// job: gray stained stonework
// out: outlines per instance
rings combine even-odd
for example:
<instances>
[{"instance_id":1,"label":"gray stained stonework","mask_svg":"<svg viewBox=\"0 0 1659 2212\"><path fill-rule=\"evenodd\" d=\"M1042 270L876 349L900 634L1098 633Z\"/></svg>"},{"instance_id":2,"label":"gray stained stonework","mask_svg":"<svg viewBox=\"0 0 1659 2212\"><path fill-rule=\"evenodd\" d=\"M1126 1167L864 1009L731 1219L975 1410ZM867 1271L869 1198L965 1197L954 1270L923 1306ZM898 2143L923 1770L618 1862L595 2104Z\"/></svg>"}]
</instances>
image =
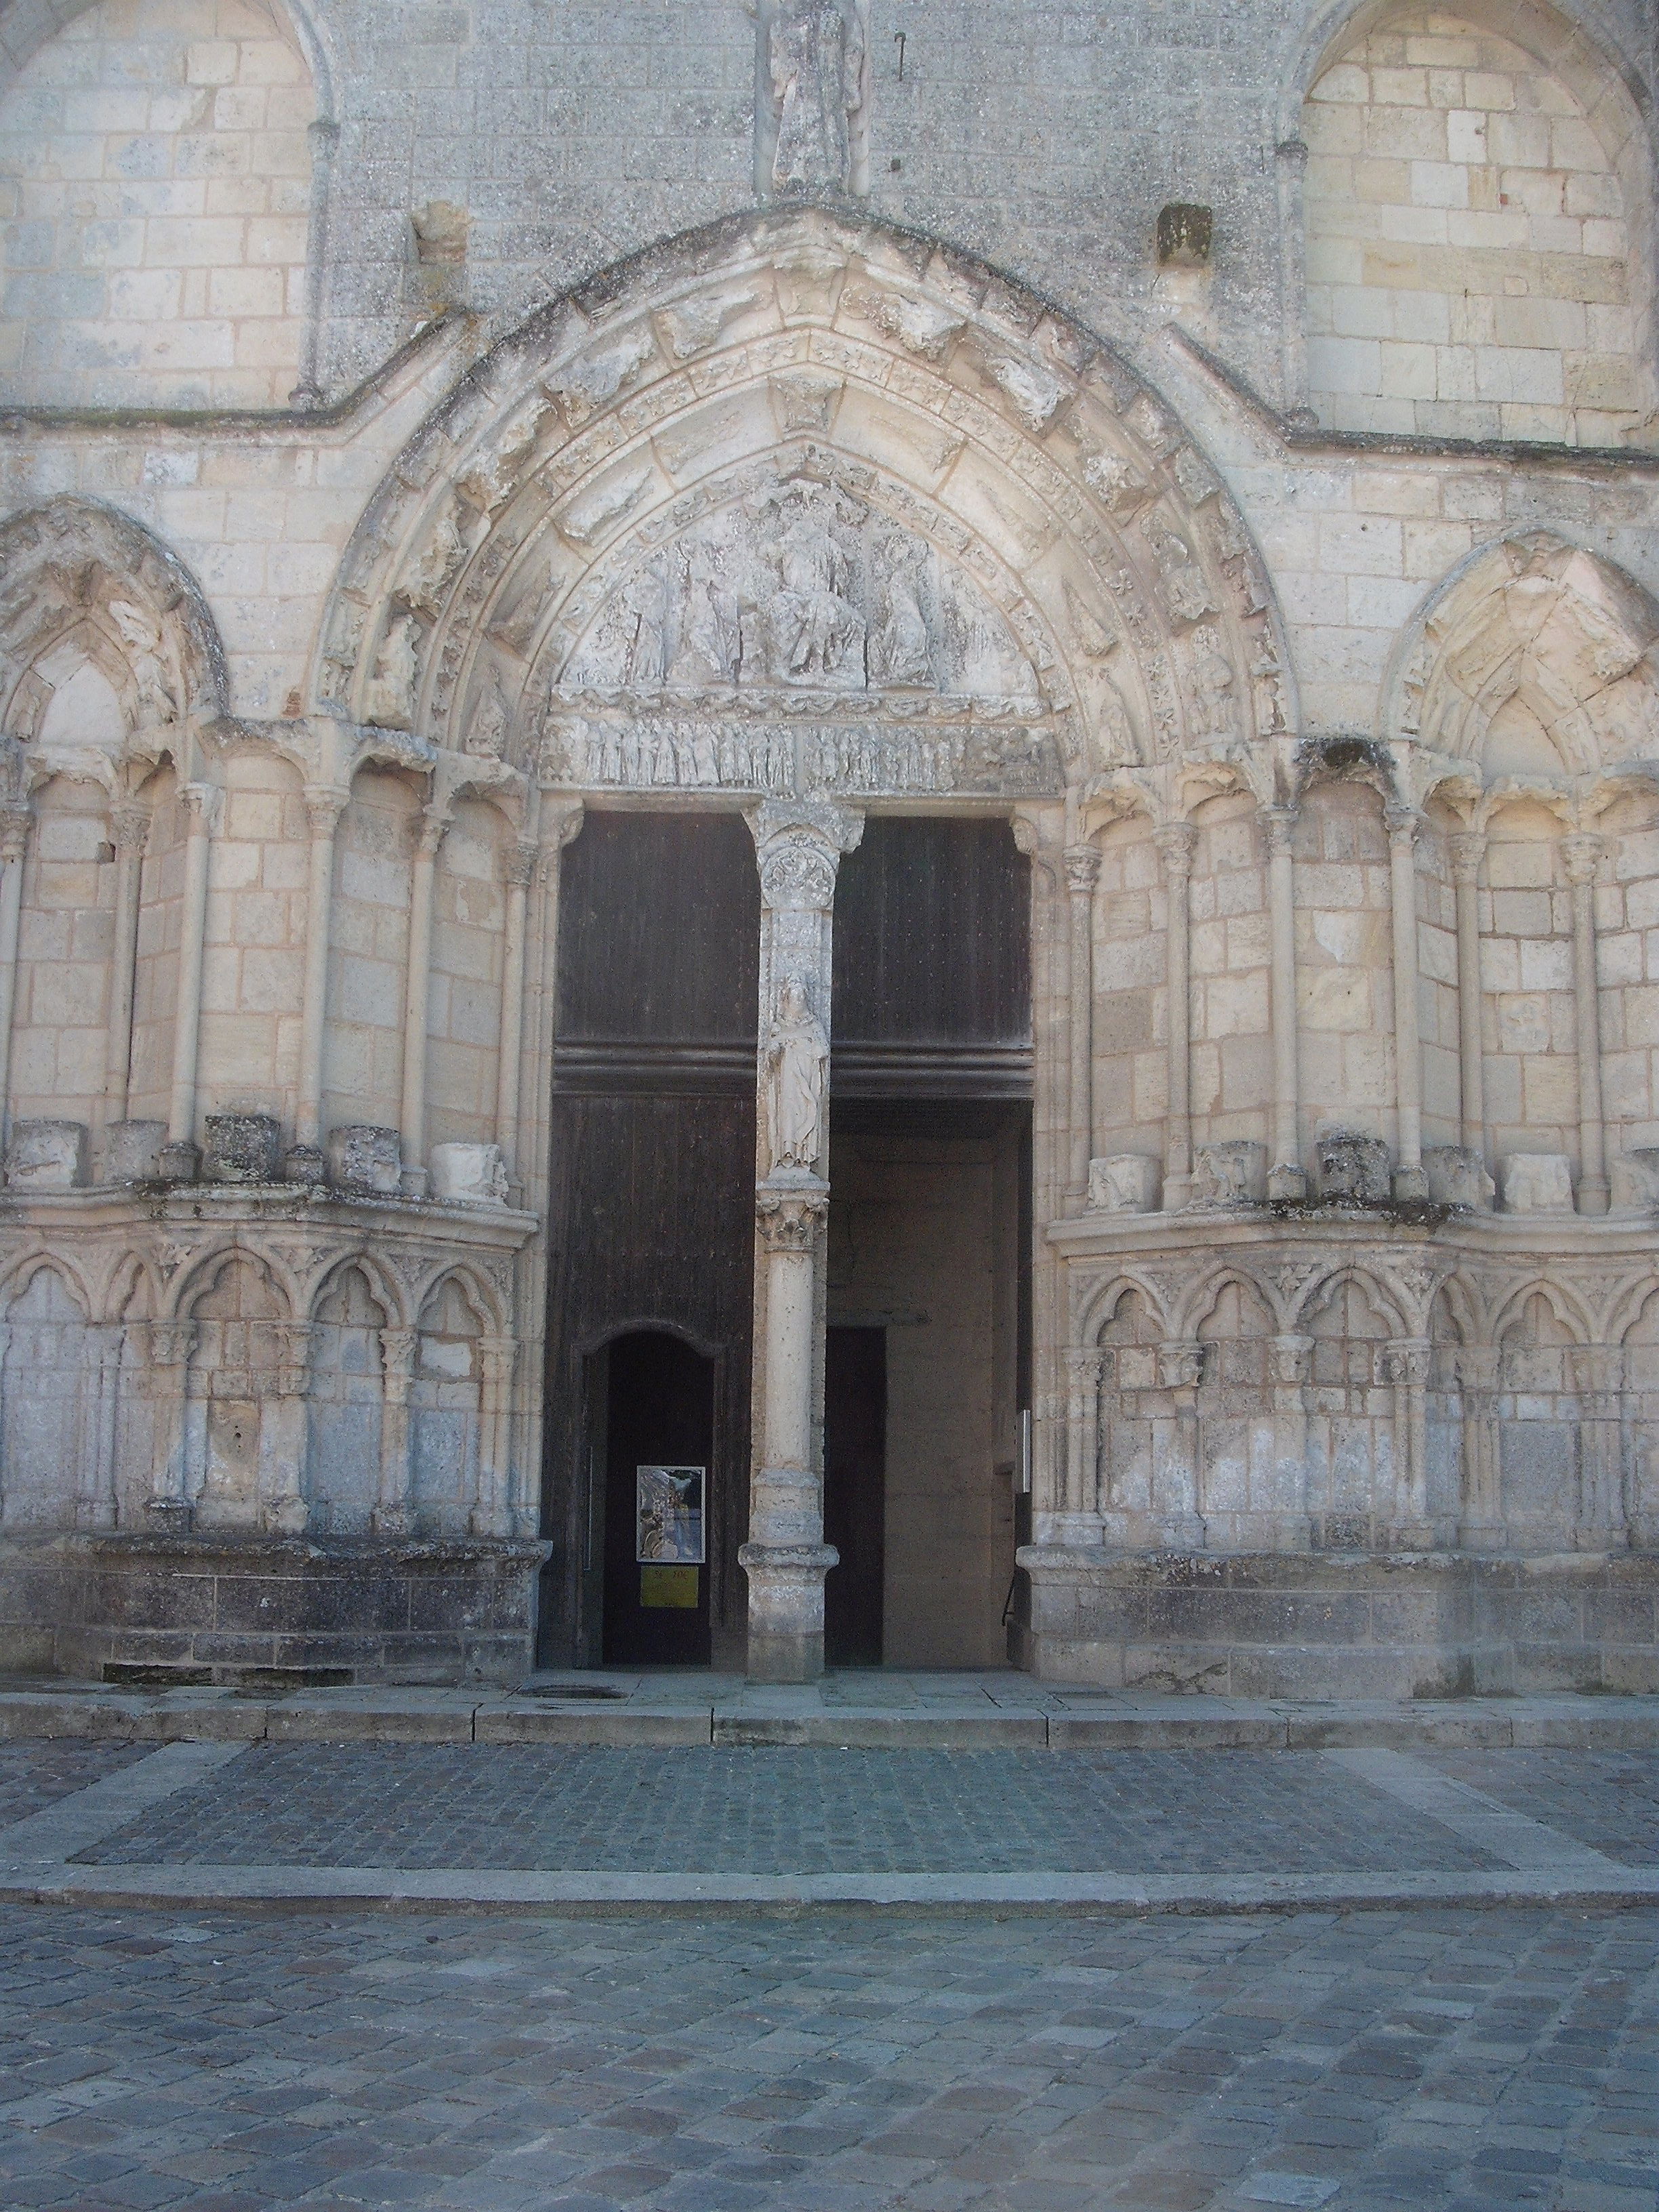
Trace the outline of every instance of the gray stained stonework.
<instances>
[{"instance_id":1,"label":"gray stained stonework","mask_svg":"<svg viewBox=\"0 0 1659 2212\"><path fill-rule=\"evenodd\" d=\"M234 1918L187 1911L161 1917L14 1913L0 1942L0 2179L9 2204L98 2212L137 2205L233 2212L397 2203L451 2212L1246 2212L1260 2204L1457 2212L1539 2204L1566 2212L1649 2212L1659 2176L1655 1916L1451 1911L1111 1923L884 1922L877 1932L810 1913L784 1923Z\"/></svg>"},{"instance_id":2,"label":"gray stained stonework","mask_svg":"<svg viewBox=\"0 0 1659 2212\"><path fill-rule=\"evenodd\" d=\"M1261 1698L1659 1689L1659 385L1652 21L1635 0L1042 5L869 0L0 1L0 1667L84 1674L144 1665L186 1680L495 1681L606 1657L598 1365L620 1331L675 1329L720 1368L705 1567L708 1656L771 1681L823 1668L827 1575L823 1485L826 1328L883 1328L893 1350L886 1650L919 1667L1012 1659L1050 1680ZM744 1037L635 1040L617 1310L573 1321L559 1269L620 1196L585 1191L558 951L586 830L614 811L744 818L754 836ZM904 1141L865 1133L830 1173L837 909L869 823L926 816L1006 826L1021 882L1023 1020L963 1073L926 1022L879 1044L889 1094L1003 1113L969 1209ZM660 1101L720 1097L728 1139L720 1262L653 1245L689 1138L652 1136ZM669 1297L667 1260L742 1291L716 1342ZM848 1233L878 1188L902 1237Z\"/></svg>"}]
</instances>

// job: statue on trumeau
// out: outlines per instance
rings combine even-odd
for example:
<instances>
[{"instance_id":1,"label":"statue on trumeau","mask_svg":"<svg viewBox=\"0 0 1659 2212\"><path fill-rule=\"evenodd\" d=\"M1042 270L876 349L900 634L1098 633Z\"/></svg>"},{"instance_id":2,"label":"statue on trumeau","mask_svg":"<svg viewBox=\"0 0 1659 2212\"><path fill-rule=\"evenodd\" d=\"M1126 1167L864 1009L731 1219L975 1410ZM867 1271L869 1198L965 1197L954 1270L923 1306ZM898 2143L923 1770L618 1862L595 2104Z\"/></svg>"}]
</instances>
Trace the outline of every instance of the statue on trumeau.
<instances>
[{"instance_id":1,"label":"statue on trumeau","mask_svg":"<svg viewBox=\"0 0 1659 2212\"><path fill-rule=\"evenodd\" d=\"M779 0L763 20L763 68L776 132L769 170L771 190L781 192L847 191L861 189L860 143L869 92L869 54L858 0Z\"/></svg>"},{"instance_id":2,"label":"statue on trumeau","mask_svg":"<svg viewBox=\"0 0 1659 2212\"><path fill-rule=\"evenodd\" d=\"M791 977L781 984L766 1048L766 1093L771 1167L811 1171L820 1153L824 1098L830 1054L826 1034L809 1006L804 984Z\"/></svg>"}]
</instances>

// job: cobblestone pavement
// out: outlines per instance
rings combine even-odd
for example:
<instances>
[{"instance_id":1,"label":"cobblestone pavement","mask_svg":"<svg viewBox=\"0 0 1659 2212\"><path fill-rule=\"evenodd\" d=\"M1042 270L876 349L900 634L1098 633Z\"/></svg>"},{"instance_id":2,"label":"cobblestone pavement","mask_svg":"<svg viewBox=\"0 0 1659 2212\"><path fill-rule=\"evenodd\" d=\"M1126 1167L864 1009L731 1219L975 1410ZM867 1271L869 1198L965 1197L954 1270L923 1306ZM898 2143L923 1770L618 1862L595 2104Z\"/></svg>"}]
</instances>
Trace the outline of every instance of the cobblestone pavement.
<instances>
[{"instance_id":1,"label":"cobblestone pavement","mask_svg":"<svg viewBox=\"0 0 1659 2212\"><path fill-rule=\"evenodd\" d=\"M1444 2212L1651 2212L1659 2190L1659 1914L1428 1911L1103 1922L897 1917L548 1922L12 1914L0 1938L0 2195L8 2206L86 2212L181 2205L203 2212L399 2206L458 2212L884 2212L1188 2211L1266 2204Z\"/></svg>"},{"instance_id":2,"label":"cobblestone pavement","mask_svg":"<svg viewBox=\"0 0 1659 2212\"><path fill-rule=\"evenodd\" d=\"M1650 1751L1634 1753L1508 1750L1498 1752L1431 1752L1423 1755L1439 1771L1627 1864L1650 1865L1659 1860L1659 1757Z\"/></svg>"},{"instance_id":3,"label":"cobblestone pavement","mask_svg":"<svg viewBox=\"0 0 1659 2212\"><path fill-rule=\"evenodd\" d=\"M771 1749L705 1750L281 1744L253 1746L204 1784L168 1798L110 1838L76 1854L78 1863L331 1866L744 1873L1112 1871L1222 1874L1256 1871L1461 1871L1502 1863L1317 1753Z\"/></svg>"},{"instance_id":4,"label":"cobblestone pavement","mask_svg":"<svg viewBox=\"0 0 1659 2212\"><path fill-rule=\"evenodd\" d=\"M0 1743L0 1828L30 1816L149 1755L153 1745L35 1740Z\"/></svg>"}]
</instances>

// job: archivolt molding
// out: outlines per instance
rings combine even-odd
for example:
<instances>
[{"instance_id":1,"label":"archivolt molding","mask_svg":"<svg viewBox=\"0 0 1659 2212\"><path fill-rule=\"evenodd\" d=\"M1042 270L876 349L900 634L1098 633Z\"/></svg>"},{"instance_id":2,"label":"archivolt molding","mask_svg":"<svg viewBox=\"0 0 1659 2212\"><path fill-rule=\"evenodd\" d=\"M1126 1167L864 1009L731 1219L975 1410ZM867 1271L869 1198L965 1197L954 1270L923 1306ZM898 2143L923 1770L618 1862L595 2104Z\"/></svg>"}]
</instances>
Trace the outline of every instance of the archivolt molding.
<instances>
[{"instance_id":1,"label":"archivolt molding","mask_svg":"<svg viewBox=\"0 0 1659 2212\"><path fill-rule=\"evenodd\" d=\"M1401 763L1401 781L1418 803L1436 793L1478 829L1502 805L1527 799L1545 805L1570 827L1585 826L1632 786L1659 781L1659 605L1624 571L1549 531L1513 536L1475 551L1437 587L1401 635L1382 690L1376 741ZM1518 718L1519 732L1504 730L1504 714Z\"/></svg>"},{"instance_id":2,"label":"archivolt molding","mask_svg":"<svg viewBox=\"0 0 1659 2212\"><path fill-rule=\"evenodd\" d=\"M530 765L550 785L1036 793L1195 761L1239 761L1295 726L1287 666L1263 567L1229 495L1164 404L1096 338L985 268L883 228L805 210L746 218L659 247L545 311L492 351L406 449L362 518L331 601L314 685L324 712L422 735L447 752Z\"/></svg>"}]
</instances>

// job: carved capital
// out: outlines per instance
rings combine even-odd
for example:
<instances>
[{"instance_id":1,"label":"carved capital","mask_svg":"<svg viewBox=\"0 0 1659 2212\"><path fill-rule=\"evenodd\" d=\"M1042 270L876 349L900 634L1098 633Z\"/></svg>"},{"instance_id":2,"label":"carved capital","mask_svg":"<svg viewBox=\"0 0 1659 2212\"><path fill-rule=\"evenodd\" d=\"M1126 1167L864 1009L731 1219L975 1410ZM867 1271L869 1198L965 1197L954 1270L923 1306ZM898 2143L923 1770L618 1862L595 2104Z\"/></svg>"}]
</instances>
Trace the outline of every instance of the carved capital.
<instances>
[{"instance_id":1,"label":"carved capital","mask_svg":"<svg viewBox=\"0 0 1659 2212\"><path fill-rule=\"evenodd\" d=\"M1197 827L1188 820L1164 823L1155 831L1154 838L1166 876L1171 882L1184 881L1190 876L1198 839Z\"/></svg>"},{"instance_id":2,"label":"carved capital","mask_svg":"<svg viewBox=\"0 0 1659 2212\"><path fill-rule=\"evenodd\" d=\"M1195 1389L1201 1380L1204 1354L1203 1344L1195 1340L1171 1340L1157 1347L1158 1387L1166 1389Z\"/></svg>"},{"instance_id":3,"label":"carved capital","mask_svg":"<svg viewBox=\"0 0 1659 2212\"><path fill-rule=\"evenodd\" d=\"M833 905L840 854L828 842L807 829L787 830L767 842L759 854L759 870L763 905L770 911L829 911Z\"/></svg>"},{"instance_id":4,"label":"carved capital","mask_svg":"<svg viewBox=\"0 0 1659 2212\"><path fill-rule=\"evenodd\" d=\"M1428 1382L1432 1346L1427 1339L1403 1339L1380 1346L1376 1359L1380 1381L1394 1385L1422 1386Z\"/></svg>"},{"instance_id":5,"label":"carved capital","mask_svg":"<svg viewBox=\"0 0 1659 2212\"><path fill-rule=\"evenodd\" d=\"M388 1382L395 1379L405 1382L412 1374L418 1354L420 1333L416 1328L393 1325L383 1328L378 1332L386 1376Z\"/></svg>"},{"instance_id":6,"label":"carved capital","mask_svg":"<svg viewBox=\"0 0 1659 2212\"><path fill-rule=\"evenodd\" d=\"M178 787L178 799L188 815L190 834L213 830L216 823L220 797L219 787L204 781L181 782Z\"/></svg>"},{"instance_id":7,"label":"carved capital","mask_svg":"<svg viewBox=\"0 0 1659 2212\"><path fill-rule=\"evenodd\" d=\"M484 1380L499 1389L511 1384L518 1349L516 1340L511 1336L491 1334L480 1339L480 1358Z\"/></svg>"},{"instance_id":8,"label":"carved capital","mask_svg":"<svg viewBox=\"0 0 1659 2212\"><path fill-rule=\"evenodd\" d=\"M340 818L349 801L349 792L337 787L307 785L303 794L311 839L318 842L331 840L334 836Z\"/></svg>"},{"instance_id":9,"label":"carved capital","mask_svg":"<svg viewBox=\"0 0 1659 2212\"><path fill-rule=\"evenodd\" d=\"M147 846L151 822L150 809L143 803L136 800L117 800L110 807L109 820L111 840L118 853L143 856Z\"/></svg>"},{"instance_id":10,"label":"carved capital","mask_svg":"<svg viewBox=\"0 0 1659 2212\"><path fill-rule=\"evenodd\" d=\"M1269 854L1273 857L1288 857L1291 853L1293 839L1299 811L1295 806L1270 806L1262 808L1261 817Z\"/></svg>"},{"instance_id":11,"label":"carved capital","mask_svg":"<svg viewBox=\"0 0 1659 2212\"><path fill-rule=\"evenodd\" d=\"M1085 1394L1098 1387L1103 1373L1104 1354L1099 1346L1067 1347L1063 1355L1071 1389L1074 1394Z\"/></svg>"},{"instance_id":12,"label":"carved capital","mask_svg":"<svg viewBox=\"0 0 1659 2212\"><path fill-rule=\"evenodd\" d=\"M1478 880L1484 857L1486 840L1484 832L1466 830L1454 833L1449 840L1452 871L1455 880L1460 884L1474 884Z\"/></svg>"},{"instance_id":13,"label":"carved capital","mask_svg":"<svg viewBox=\"0 0 1659 2212\"><path fill-rule=\"evenodd\" d=\"M863 835L863 816L860 811L827 800L765 801L749 819L756 840L763 905L770 911L828 912L832 906L840 857L855 848Z\"/></svg>"},{"instance_id":14,"label":"carved capital","mask_svg":"<svg viewBox=\"0 0 1659 2212\"><path fill-rule=\"evenodd\" d=\"M827 1218L828 1188L820 1185L796 1189L772 1189L763 1187L757 1194L757 1231L767 1252L804 1255L812 1251L819 1226Z\"/></svg>"},{"instance_id":15,"label":"carved capital","mask_svg":"<svg viewBox=\"0 0 1659 2212\"><path fill-rule=\"evenodd\" d=\"M12 864L21 861L26 851L32 818L31 810L25 805L0 806L0 862Z\"/></svg>"},{"instance_id":16,"label":"carved capital","mask_svg":"<svg viewBox=\"0 0 1659 2212\"><path fill-rule=\"evenodd\" d=\"M416 840L416 853L422 857L428 859L434 858L450 826L447 816L435 811L429 805L422 811Z\"/></svg>"},{"instance_id":17,"label":"carved capital","mask_svg":"<svg viewBox=\"0 0 1659 2212\"><path fill-rule=\"evenodd\" d=\"M1569 882L1576 887L1593 884L1596 866L1602 848L1602 840L1593 834L1577 832L1564 836L1561 842L1562 855Z\"/></svg>"},{"instance_id":18,"label":"carved capital","mask_svg":"<svg viewBox=\"0 0 1659 2212\"><path fill-rule=\"evenodd\" d=\"M1066 848L1063 856L1068 888L1073 897L1085 898L1091 896L1099 876L1103 859L1099 849L1091 843Z\"/></svg>"},{"instance_id":19,"label":"carved capital","mask_svg":"<svg viewBox=\"0 0 1659 2212\"><path fill-rule=\"evenodd\" d=\"M1396 846L1403 842L1408 848L1413 845L1422 824L1422 818L1417 810L1400 801L1391 800L1384 807L1383 818L1391 842Z\"/></svg>"},{"instance_id":20,"label":"carved capital","mask_svg":"<svg viewBox=\"0 0 1659 2212\"><path fill-rule=\"evenodd\" d=\"M179 1367L187 1364L195 1350L199 1333L198 1324L193 1320L173 1322L152 1322L149 1330L149 1360L151 1366Z\"/></svg>"},{"instance_id":21,"label":"carved capital","mask_svg":"<svg viewBox=\"0 0 1659 2212\"><path fill-rule=\"evenodd\" d=\"M1269 1364L1272 1381L1277 1386L1288 1388L1303 1386L1309 1380L1314 1340L1309 1335L1286 1333L1272 1338L1269 1346Z\"/></svg>"},{"instance_id":22,"label":"carved capital","mask_svg":"<svg viewBox=\"0 0 1659 2212\"><path fill-rule=\"evenodd\" d=\"M526 888L533 879L540 856L540 848L533 843L521 841L514 843L507 851L505 861L505 874L509 885L517 888Z\"/></svg>"}]
</instances>

